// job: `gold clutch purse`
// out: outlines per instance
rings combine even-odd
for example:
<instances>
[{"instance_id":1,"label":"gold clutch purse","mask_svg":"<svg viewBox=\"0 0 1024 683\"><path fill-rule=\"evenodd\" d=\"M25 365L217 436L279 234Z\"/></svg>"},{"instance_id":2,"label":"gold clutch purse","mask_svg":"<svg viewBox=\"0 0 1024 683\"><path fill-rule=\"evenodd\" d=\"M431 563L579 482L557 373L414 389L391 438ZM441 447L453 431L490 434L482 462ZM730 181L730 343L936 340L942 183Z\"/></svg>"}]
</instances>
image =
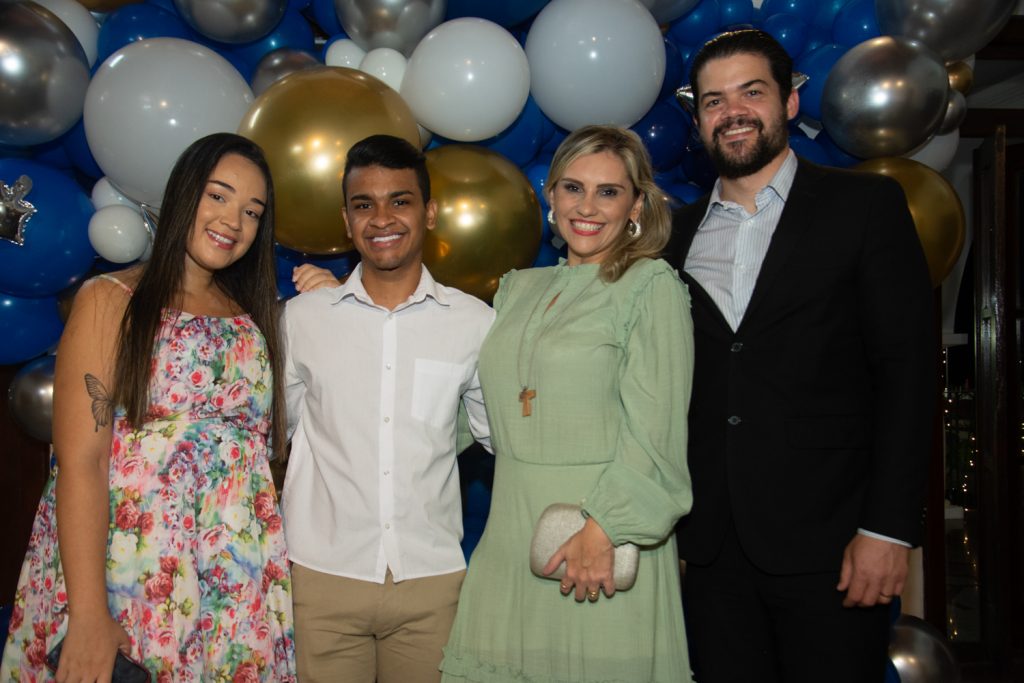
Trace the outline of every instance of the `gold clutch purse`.
<instances>
[{"instance_id":1,"label":"gold clutch purse","mask_svg":"<svg viewBox=\"0 0 1024 683\"><path fill-rule=\"evenodd\" d=\"M545 509L536 523L530 546L530 566L532 573L538 577L559 580L565 575L565 562L549 575L544 575L542 571L547 562L563 543L582 529L586 520L579 505L555 503ZM639 548L630 542L614 547L614 565L613 574L616 591L624 591L632 587L636 581L639 557Z\"/></svg>"}]
</instances>

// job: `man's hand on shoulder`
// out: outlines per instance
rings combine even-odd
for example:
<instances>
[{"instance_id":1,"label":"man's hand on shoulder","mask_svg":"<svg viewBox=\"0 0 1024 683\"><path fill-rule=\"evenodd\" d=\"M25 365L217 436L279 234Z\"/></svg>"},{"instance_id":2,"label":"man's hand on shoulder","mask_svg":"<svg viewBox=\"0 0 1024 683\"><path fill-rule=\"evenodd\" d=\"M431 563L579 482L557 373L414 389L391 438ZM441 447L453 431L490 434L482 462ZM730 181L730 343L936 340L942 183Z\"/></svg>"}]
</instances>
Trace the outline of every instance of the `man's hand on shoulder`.
<instances>
[{"instance_id":1,"label":"man's hand on shoulder","mask_svg":"<svg viewBox=\"0 0 1024 683\"><path fill-rule=\"evenodd\" d=\"M303 293L326 287L339 287L341 283L330 270L318 267L307 263L294 268L292 280L295 287L298 292Z\"/></svg>"},{"instance_id":2,"label":"man's hand on shoulder","mask_svg":"<svg viewBox=\"0 0 1024 683\"><path fill-rule=\"evenodd\" d=\"M869 607L879 604L887 604L902 592L908 571L909 548L900 544L857 533L845 549L837 590L847 592L842 604L847 607Z\"/></svg>"}]
</instances>

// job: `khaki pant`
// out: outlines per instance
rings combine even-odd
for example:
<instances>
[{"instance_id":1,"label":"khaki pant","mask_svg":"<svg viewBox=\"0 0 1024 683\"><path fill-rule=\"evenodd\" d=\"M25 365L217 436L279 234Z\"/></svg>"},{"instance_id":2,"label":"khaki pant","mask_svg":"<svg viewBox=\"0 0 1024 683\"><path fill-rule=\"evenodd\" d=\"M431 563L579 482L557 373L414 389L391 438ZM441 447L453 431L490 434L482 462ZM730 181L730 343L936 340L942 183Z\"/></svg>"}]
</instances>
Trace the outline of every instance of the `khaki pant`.
<instances>
[{"instance_id":1,"label":"khaki pant","mask_svg":"<svg viewBox=\"0 0 1024 683\"><path fill-rule=\"evenodd\" d=\"M465 571L395 583L389 569L384 585L318 572L294 563L292 570L296 654L299 680L304 683L437 683L440 679L439 666L454 618L459 594Z\"/></svg>"}]
</instances>

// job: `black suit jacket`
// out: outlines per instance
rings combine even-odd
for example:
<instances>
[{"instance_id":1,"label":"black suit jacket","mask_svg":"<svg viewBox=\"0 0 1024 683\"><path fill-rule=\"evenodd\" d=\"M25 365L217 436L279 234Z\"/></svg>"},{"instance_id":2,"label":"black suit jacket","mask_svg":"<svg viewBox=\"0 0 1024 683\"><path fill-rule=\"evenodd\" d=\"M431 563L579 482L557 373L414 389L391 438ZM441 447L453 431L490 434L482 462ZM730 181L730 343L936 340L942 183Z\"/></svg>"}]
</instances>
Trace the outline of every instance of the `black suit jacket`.
<instances>
[{"instance_id":1,"label":"black suit jacket","mask_svg":"<svg viewBox=\"0 0 1024 683\"><path fill-rule=\"evenodd\" d=\"M695 333L695 374L690 413L689 464L693 480L693 512L678 524L680 556L692 563L707 564L717 556L731 517L747 556L763 571L782 574L838 570L844 548L859 528L918 544L927 464L931 448L936 384L934 301L924 256L900 185L885 176L819 167L801 159L786 205L773 237L740 328L734 333L706 292L683 269L686 254L709 202L707 197L676 212L668 256L690 287Z\"/></svg>"}]
</instances>

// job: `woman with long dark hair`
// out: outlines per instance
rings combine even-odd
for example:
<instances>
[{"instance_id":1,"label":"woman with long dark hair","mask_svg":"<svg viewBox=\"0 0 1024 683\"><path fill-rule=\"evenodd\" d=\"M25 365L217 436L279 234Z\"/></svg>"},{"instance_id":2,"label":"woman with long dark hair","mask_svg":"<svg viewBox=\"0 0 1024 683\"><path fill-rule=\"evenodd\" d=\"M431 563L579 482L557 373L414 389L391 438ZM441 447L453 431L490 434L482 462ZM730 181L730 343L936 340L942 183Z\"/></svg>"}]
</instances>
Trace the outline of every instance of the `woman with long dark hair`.
<instances>
[{"instance_id":1,"label":"woman with long dark hair","mask_svg":"<svg viewBox=\"0 0 1024 683\"><path fill-rule=\"evenodd\" d=\"M48 653L58 681L107 681L124 656L136 661L157 681L286 681L294 679L290 580L280 516L269 468L270 453L281 453L284 436L273 243L274 192L266 160L257 144L235 134L219 133L197 140L179 157L167 184L150 262L88 281L78 293L58 349L54 388L54 447L57 463L40 504L20 580L0 671L0 681L45 680Z\"/></svg>"}]
</instances>

